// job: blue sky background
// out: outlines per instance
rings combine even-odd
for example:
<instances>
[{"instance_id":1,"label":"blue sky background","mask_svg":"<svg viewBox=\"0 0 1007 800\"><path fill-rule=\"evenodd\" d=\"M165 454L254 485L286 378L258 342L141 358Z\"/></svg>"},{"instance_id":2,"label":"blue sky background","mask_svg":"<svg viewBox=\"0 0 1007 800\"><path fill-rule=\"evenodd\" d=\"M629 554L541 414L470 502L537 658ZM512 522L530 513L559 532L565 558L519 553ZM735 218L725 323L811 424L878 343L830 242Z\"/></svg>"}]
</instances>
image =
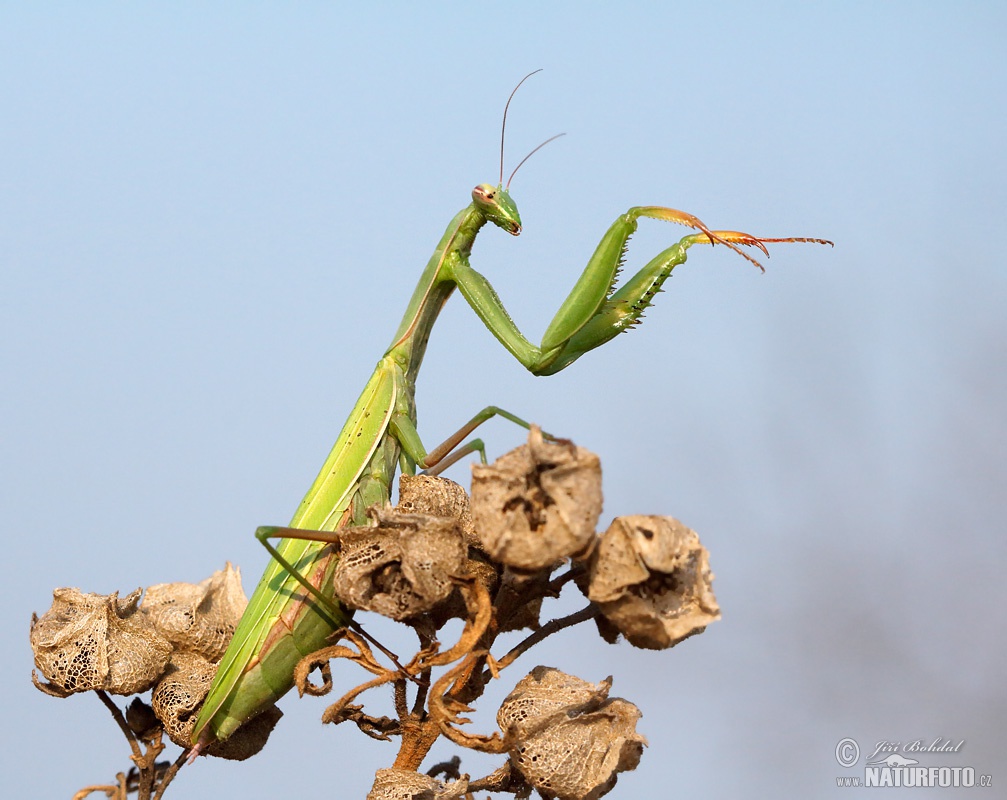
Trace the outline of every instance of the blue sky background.
<instances>
[{"instance_id":1,"label":"blue sky background","mask_svg":"<svg viewBox=\"0 0 1007 800\"><path fill-rule=\"evenodd\" d=\"M508 165L554 132L568 132L525 166L511 187L526 227L520 239L487 229L472 256L530 338L538 338L608 224L630 205L664 204L694 212L713 227L834 238L837 247L776 246L765 276L723 248L695 250L639 328L549 379L528 375L454 297L434 332L418 388L421 434L434 444L488 402L509 408L600 453L605 470L606 514L671 513L698 531L709 549L724 618L703 635L661 654L605 645L580 629L558 635L506 672L477 722L488 733L496 703L535 664L550 664L595 681L613 673L615 693L639 704L650 746L637 772L623 776L614 796L843 797L835 755L838 740L966 739L960 755L920 759L1007 778L1006 689L1007 273L1004 269L1007 12L994 3L675 4L375 4L348 12L329 4L5 4L0 7L0 188L2 517L6 522L0 674L7 689L0 738L10 795L63 798L128 766L126 745L96 698L48 699L29 685L28 619L63 585L101 593L174 580L200 580L229 560L241 565L249 591L266 563L253 528L288 520L398 322L416 278L447 223L477 182L496 181L500 112L515 82L540 66L511 106ZM318 722L325 701L287 698L284 718L264 752L243 765L203 760L181 774L169 797L365 795L375 769L390 764L394 748ZM644 222L629 255L637 266L683 232L660 222ZM518 445L523 435L502 421L484 430L493 455ZM465 756L463 769L482 775L498 762Z\"/></svg>"}]
</instances>

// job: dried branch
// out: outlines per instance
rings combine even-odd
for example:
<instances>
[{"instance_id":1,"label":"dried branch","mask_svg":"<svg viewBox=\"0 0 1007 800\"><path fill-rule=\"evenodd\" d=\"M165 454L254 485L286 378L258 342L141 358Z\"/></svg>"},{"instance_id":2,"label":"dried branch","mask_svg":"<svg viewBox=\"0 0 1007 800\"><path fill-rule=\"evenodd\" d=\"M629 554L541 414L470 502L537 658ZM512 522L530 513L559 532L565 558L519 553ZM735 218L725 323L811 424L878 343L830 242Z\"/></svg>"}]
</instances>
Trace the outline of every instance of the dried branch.
<instances>
[{"instance_id":1,"label":"dried branch","mask_svg":"<svg viewBox=\"0 0 1007 800\"><path fill-rule=\"evenodd\" d=\"M390 741L392 735L402 735L402 726L400 721L391 719L387 717L374 717L363 713L362 706L352 705L345 705L339 712L338 718L329 720L335 724L345 721L350 721L356 724L359 729L371 738L383 741Z\"/></svg>"},{"instance_id":2,"label":"dried branch","mask_svg":"<svg viewBox=\"0 0 1007 800\"><path fill-rule=\"evenodd\" d=\"M546 638L566 628L594 618L598 612L594 604L589 604L584 608L565 617L554 619L544 625L537 631L525 639L513 648L502 658L496 661L496 669L501 670L513 663L517 658L529 649Z\"/></svg>"}]
</instances>

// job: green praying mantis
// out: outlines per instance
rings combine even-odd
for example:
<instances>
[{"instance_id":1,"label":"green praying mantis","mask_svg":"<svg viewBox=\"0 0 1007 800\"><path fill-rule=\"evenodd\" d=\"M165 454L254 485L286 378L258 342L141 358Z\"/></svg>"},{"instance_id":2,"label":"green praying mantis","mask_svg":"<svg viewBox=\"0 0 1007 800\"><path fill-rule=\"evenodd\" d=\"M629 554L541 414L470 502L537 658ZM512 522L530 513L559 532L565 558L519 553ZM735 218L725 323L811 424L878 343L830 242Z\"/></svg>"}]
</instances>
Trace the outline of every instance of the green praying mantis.
<instances>
[{"instance_id":1,"label":"green praying mantis","mask_svg":"<svg viewBox=\"0 0 1007 800\"><path fill-rule=\"evenodd\" d=\"M729 230L712 230L692 214L661 206L635 206L619 216L604 235L587 265L550 323L537 347L515 325L489 281L470 266L469 258L477 235L488 222L516 237L523 229L518 210L508 190L515 173L541 145L522 161L503 185L503 133L498 185L480 184L471 191L471 203L452 218L421 276L390 346L379 360L315 480L286 529L260 528L257 535L273 555L238 625L194 726L192 758L214 741L227 739L237 728L273 704L292 687L295 664L303 657L323 647L336 630L349 624L350 615L332 596L331 581L337 555L324 536L345 526L368 524L367 508L390 502L391 484L397 468L405 475L443 466L484 447L479 439L461 444L477 426L496 415L528 427L524 421L497 407L485 408L443 444L428 453L416 430L415 383L433 325L448 298L457 289L483 324L518 361L534 375L553 375L637 323L675 267L686 261L688 249L697 244L723 244L761 268L760 264L738 246L755 246L768 255L767 243L802 242L833 244L826 240L800 237L766 238ZM679 223L696 231L661 252L616 290L616 277L630 238L642 217ZM265 541L279 531L283 536L275 549ZM504 112L504 130L508 105L527 75L512 92Z\"/></svg>"}]
</instances>

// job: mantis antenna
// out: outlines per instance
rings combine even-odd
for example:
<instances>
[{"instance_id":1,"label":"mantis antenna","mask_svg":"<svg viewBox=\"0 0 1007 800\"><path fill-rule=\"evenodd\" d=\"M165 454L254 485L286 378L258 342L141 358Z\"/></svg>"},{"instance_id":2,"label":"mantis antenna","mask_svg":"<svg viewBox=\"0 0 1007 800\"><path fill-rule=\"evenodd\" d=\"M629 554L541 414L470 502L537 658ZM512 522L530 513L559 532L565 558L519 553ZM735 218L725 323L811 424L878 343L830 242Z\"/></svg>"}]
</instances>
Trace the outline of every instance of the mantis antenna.
<instances>
[{"instance_id":1,"label":"mantis antenna","mask_svg":"<svg viewBox=\"0 0 1007 800\"><path fill-rule=\"evenodd\" d=\"M533 149L518 165L511 174L506 185L505 189L509 190L510 184L514 176L520 167L526 162L539 150L551 142L567 134L564 133L559 133L546 140Z\"/></svg>"},{"instance_id":2,"label":"mantis antenna","mask_svg":"<svg viewBox=\"0 0 1007 800\"><path fill-rule=\"evenodd\" d=\"M510 103L517 91L524 82L533 75L543 70L541 68L531 72L522 78L512 91L505 105L501 133L500 158L500 167L499 184L503 184L504 158L504 144L507 115Z\"/></svg>"},{"instance_id":3,"label":"mantis antenna","mask_svg":"<svg viewBox=\"0 0 1007 800\"><path fill-rule=\"evenodd\" d=\"M543 70L541 68L527 74L522 78L512 91L505 105L501 131L500 160L500 169L498 185L503 185L504 159L506 122L510 103L517 91L524 82L533 75ZM564 132L551 137L540 144L529 153L525 157L512 172L507 182L505 189L509 190L510 183L518 170L531 156L547 144L566 134Z\"/></svg>"}]
</instances>

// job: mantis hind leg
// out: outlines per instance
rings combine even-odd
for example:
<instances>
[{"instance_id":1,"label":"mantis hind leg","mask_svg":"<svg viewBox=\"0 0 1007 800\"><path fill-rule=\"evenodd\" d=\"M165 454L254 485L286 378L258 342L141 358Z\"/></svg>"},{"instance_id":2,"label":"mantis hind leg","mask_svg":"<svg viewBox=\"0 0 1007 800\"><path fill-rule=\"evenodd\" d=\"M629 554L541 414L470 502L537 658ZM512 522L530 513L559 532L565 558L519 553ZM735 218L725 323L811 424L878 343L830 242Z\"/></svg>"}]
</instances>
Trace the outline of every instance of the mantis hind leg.
<instances>
[{"instance_id":1,"label":"mantis hind leg","mask_svg":"<svg viewBox=\"0 0 1007 800\"><path fill-rule=\"evenodd\" d=\"M338 603L327 597L304 576L300 569L289 561L269 540L274 539L295 539L333 544L339 541L339 531L328 531L310 530L278 526L259 526L255 532L255 537L277 563L300 584L303 589L312 597L319 606L319 611L328 618L334 629L344 627L349 623L349 611Z\"/></svg>"},{"instance_id":2,"label":"mantis hind leg","mask_svg":"<svg viewBox=\"0 0 1007 800\"><path fill-rule=\"evenodd\" d=\"M305 577L301 571L287 560L268 540L274 538L286 538L320 542L333 544L338 542L340 531L318 531L275 526L261 526L256 529L255 536L276 561L296 580L320 607L320 612L327 616L334 630L342 628L351 628L385 654L407 679L418 683L417 679L408 673L400 663L397 655L368 633L359 623L352 619L352 610L345 607L336 600L327 597Z\"/></svg>"}]
</instances>

